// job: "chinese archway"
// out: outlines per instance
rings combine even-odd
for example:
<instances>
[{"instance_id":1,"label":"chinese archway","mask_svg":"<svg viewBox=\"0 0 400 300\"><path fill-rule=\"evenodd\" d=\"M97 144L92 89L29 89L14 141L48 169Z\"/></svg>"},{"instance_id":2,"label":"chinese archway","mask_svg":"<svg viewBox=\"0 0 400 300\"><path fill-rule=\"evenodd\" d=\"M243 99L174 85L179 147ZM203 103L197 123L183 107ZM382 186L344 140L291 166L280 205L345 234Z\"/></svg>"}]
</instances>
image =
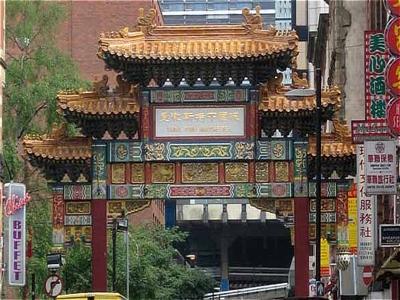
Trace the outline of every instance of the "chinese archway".
<instances>
[{"instance_id":1,"label":"chinese archway","mask_svg":"<svg viewBox=\"0 0 400 300\"><path fill-rule=\"evenodd\" d=\"M53 241L55 246L64 247L79 239L92 246L93 260L93 291L107 291L107 221L121 213L132 214L149 206L153 199L172 200L190 198L246 199L257 208L276 213L279 200L286 203L294 216L296 287L296 295L308 296L309 260L309 245L316 227L309 223L309 202L315 192L314 173L315 147L315 96L301 96L290 100L285 93L309 88L307 80L293 72L291 87L282 84L282 75L276 71L296 67L296 57L298 53L298 37L294 31L280 31L271 26L267 30L263 28L259 13L251 16L245 8L243 25L155 26L155 11L151 9L146 17L141 10L136 28L132 31L127 27L120 30L101 34L98 56L105 64L107 69L116 71L117 86L113 89L108 86L108 75L94 83L90 91L65 91L57 95L58 110L68 123L75 124L80 130L81 136L66 136L66 124L54 127L51 133L41 136L26 136L24 142L26 155L32 165L39 168L53 188ZM322 153L323 197L336 198L338 189L335 180L328 180L334 171L341 180L355 173L355 152L347 127L333 119L340 104L340 93L336 87L322 89L322 121L334 120L334 131L323 135ZM335 239L336 223L323 224L322 233L330 232L331 238ZM226 270L222 267L221 281L228 280ZM281 136L275 137L278 129Z\"/></svg>"}]
</instances>

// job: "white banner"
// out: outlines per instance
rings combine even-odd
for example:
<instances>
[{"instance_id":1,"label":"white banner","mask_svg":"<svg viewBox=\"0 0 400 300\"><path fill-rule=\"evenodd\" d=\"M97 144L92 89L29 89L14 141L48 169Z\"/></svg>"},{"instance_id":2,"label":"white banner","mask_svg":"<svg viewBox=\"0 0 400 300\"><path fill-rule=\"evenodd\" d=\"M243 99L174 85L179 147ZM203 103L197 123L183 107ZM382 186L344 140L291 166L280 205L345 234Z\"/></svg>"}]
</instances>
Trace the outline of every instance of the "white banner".
<instances>
[{"instance_id":1,"label":"white banner","mask_svg":"<svg viewBox=\"0 0 400 300\"><path fill-rule=\"evenodd\" d=\"M370 266L375 264L375 218L376 196L367 195L365 189L366 178L365 167L365 149L364 145L357 145L357 219L358 241L358 266Z\"/></svg>"},{"instance_id":2,"label":"white banner","mask_svg":"<svg viewBox=\"0 0 400 300\"><path fill-rule=\"evenodd\" d=\"M190 107L168 108L155 106L154 110L155 130L154 138L179 137L237 137L241 138L245 137L246 131L246 126L245 122L246 118L246 107L244 106L234 106L220 107L208 106L204 107L194 106Z\"/></svg>"},{"instance_id":3,"label":"white banner","mask_svg":"<svg viewBox=\"0 0 400 300\"><path fill-rule=\"evenodd\" d=\"M393 195L397 193L396 181L397 177L396 173L396 144L394 140L388 140L384 141L364 141L365 151L365 192L370 195L393 194Z\"/></svg>"},{"instance_id":4,"label":"white banner","mask_svg":"<svg viewBox=\"0 0 400 300\"><path fill-rule=\"evenodd\" d=\"M26 208L26 204L30 199L29 194L26 194L26 189L24 184L16 183L7 183L5 186L6 196L8 197L5 203L5 212L8 219L8 231L7 229L8 238L7 242L8 246L8 263L7 265L8 281L9 286L25 286L26 272Z\"/></svg>"}]
</instances>

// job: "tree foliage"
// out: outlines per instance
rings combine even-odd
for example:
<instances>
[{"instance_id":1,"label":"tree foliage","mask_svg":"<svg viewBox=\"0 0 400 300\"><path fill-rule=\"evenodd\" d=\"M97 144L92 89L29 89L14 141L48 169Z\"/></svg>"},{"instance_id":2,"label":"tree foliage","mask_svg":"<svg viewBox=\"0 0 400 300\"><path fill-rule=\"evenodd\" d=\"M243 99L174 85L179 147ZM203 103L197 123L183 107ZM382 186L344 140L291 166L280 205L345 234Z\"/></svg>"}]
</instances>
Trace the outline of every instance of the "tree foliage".
<instances>
[{"instance_id":1,"label":"tree foliage","mask_svg":"<svg viewBox=\"0 0 400 300\"><path fill-rule=\"evenodd\" d=\"M50 127L54 122L59 123L61 118L56 111L56 95L59 90L72 89L87 85L81 78L77 67L69 56L61 51L58 46L58 33L62 21L66 19L69 6L56 1L8 1L6 7L6 32L7 64L6 83L4 91L3 122L3 134L5 165L5 174L6 180L24 180L23 173L19 172L22 166L18 151L21 139L27 134L48 132Z\"/></svg>"},{"instance_id":2,"label":"tree foliage","mask_svg":"<svg viewBox=\"0 0 400 300\"><path fill-rule=\"evenodd\" d=\"M129 299L166 300L193 299L200 299L203 295L211 290L216 284L214 280L199 269L195 268L191 268L184 264L176 262L177 250L172 246L176 243L182 242L186 239L187 234L176 229L166 229L160 226L144 225L137 228L130 228L128 246L129 244ZM117 291L126 296L126 246L123 233L118 233L117 238L116 275ZM110 290L112 282L112 248L111 242L108 254L108 262Z\"/></svg>"},{"instance_id":3,"label":"tree foliage","mask_svg":"<svg viewBox=\"0 0 400 300\"><path fill-rule=\"evenodd\" d=\"M4 181L24 182L31 193L31 201L27 207L27 228L29 229L33 256L27 261L27 283L30 283L30 274L35 274L36 280L36 296L41 299L45 299L42 285L48 273L45 255L51 251L52 241L51 204L47 183L39 174L36 169L28 168L28 164L22 158L22 149L21 142L26 134L39 133L48 133L53 123L60 122L61 118L56 112L56 95L58 91L82 86L86 87L86 82L80 79L80 75L77 67L69 56L61 51L58 46L58 34L61 23L66 19L69 6L60 2L15 0L6 2L6 61L7 65L5 86L3 92L3 138L4 170Z\"/></svg>"},{"instance_id":4,"label":"tree foliage","mask_svg":"<svg viewBox=\"0 0 400 300\"><path fill-rule=\"evenodd\" d=\"M65 285L65 289L66 293L72 293L87 292L91 290L92 282L92 262L91 249L85 246L80 242L75 242L71 248L67 249L65 257L66 264L62 269L62 274Z\"/></svg>"}]
</instances>

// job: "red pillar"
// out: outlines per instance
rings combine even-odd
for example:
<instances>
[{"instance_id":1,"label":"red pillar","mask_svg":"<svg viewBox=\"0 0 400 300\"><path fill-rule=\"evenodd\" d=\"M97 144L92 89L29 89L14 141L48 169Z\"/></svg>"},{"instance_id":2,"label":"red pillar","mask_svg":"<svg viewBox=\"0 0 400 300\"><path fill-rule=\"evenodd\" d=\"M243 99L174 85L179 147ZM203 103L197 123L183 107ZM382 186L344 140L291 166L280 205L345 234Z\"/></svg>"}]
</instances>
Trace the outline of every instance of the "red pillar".
<instances>
[{"instance_id":1,"label":"red pillar","mask_svg":"<svg viewBox=\"0 0 400 300\"><path fill-rule=\"evenodd\" d=\"M309 296L309 226L308 222L309 218L309 199L303 197L301 198L295 198L294 212L295 244L294 254L295 258L295 296Z\"/></svg>"},{"instance_id":2,"label":"red pillar","mask_svg":"<svg viewBox=\"0 0 400 300\"><path fill-rule=\"evenodd\" d=\"M103 292L107 291L107 229L106 206L106 199L92 199L92 216L93 220L92 235L92 287L93 291L98 292Z\"/></svg>"}]
</instances>

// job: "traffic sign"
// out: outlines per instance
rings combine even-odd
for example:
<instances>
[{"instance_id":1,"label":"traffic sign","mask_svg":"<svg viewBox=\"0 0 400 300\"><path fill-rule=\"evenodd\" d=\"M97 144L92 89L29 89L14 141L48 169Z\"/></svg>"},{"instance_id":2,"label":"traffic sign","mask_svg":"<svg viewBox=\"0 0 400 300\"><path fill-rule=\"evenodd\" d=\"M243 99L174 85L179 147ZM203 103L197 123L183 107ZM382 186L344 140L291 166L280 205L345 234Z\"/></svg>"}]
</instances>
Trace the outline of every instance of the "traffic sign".
<instances>
[{"instance_id":1,"label":"traffic sign","mask_svg":"<svg viewBox=\"0 0 400 300\"><path fill-rule=\"evenodd\" d=\"M45 281L45 290L46 294L50 297L56 297L61 294L63 288L62 281L60 276L56 274L52 274L48 276Z\"/></svg>"},{"instance_id":2,"label":"traffic sign","mask_svg":"<svg viewBox=\"0 0 400 300\"><path fill-rule=\"evenodd\" d=\"M317 297L323 297L325 294L325 290L324 283L320 281L317 281L316 284L317 293Z\"/></svg>"},{"instance_id":3,"label":"traffic sign","mask_svg":"<svg viewBox=\"0 0 400 300\"><path fill-rule=\"evenodd\" d=\"M372 267L370 266L366 266L363 268L362 277L363 283L367 286L369 286L371 284L372 280Z\"/></svg>"}]
</instances>

